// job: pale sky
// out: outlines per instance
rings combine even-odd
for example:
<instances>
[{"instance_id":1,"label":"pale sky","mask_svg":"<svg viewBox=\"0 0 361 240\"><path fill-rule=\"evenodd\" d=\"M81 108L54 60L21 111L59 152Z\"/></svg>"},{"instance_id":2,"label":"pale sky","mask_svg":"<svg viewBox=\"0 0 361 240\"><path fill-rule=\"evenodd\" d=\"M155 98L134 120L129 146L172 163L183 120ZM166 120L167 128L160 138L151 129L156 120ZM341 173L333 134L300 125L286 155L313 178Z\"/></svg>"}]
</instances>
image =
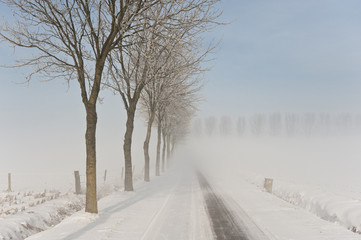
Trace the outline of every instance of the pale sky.
<instances>
[{"instance_id":1,"label":"pale sky","mask_svg":"<svg viewBox=\"0 0 361 240\"><path fill-rule=\"evenodd\" d=\"M205 114L216 114L220 112L231 115L239 115L245 113L281 111L323 111L327 112L352 111L361 112L361 1L355 0L275 0L224 0L221 5L224 10L223 18L225 22L233 22L216 30L211 36L217 37L221 34L224 37L217 54L214 69L206 75L210 82L204 91L207 101L202 108Z\"/></svg>"},{"instance_id":2,"label":"pale sky","mask_svg":"<svg viewBox=\"0 0 361 240\"><path fill-rule=\"evenodd\" d=\"M231 115L236 116L258 112L288 111L361 112L361 0L224 0L220 5L224 10L222 21L231 23L225 26L220 26L212 33L206 35L210 38L223 39L215 56L214 67L204 78L208 83L202 92L206 100L200 107L199 116L220 115ZM1 171L26 171L30 169L46 170L55 169L71 171L77 169L84 169L85 157L84 139L85 129L85 116L77 82L71 83L69 90L66 83L60 80L43 83L35 80L28 85L21 85L13 83L23 81L24 77L19 70L6 69L0 68L0 159ZM114 96L108 92L103 92L104 102L98 106L99 118L97 134L98 144L98 169L123 165L122 145L125 113L119 96ZM134 152L136 161L142 162L143 123L138 120ZM21 56L21 51L14 52L4 43L0 43L0 64L9 63L17 56ZM6 17L5 7L0 6L0 15Z\"/></svg>"}]
</instances>

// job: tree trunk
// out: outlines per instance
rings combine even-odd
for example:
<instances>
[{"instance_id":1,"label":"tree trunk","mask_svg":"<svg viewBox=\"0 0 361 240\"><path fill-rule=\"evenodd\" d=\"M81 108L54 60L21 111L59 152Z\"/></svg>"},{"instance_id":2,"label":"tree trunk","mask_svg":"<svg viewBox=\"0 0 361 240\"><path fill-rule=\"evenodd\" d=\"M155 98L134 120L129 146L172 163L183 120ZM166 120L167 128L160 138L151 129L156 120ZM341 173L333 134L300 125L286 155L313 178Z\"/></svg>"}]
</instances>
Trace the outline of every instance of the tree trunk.
<instances>
[{"instance_id":1,"label":"tree trunk","mask_svg":"<svg viewBox=\"0 0 361 240\"><path fill-rule=\"evenodd\" d=\"M143 147L144 153L145 162L144 173L144 181L149 182L150 180L150 163L149 148L149 144L151 136L151 130L155 115L153 112L150 115L148 122L146 138L145 139Z\"/></svg>"},{"instance_id":2,"label":"tree trunk","mask_svg":"<svg viewBox=\"0 0 361 240\"><path fill-rule=\"evenodd\" d=\"M166 142L167 146L167 168L169 168L170 164L170 137L168 133L167 136L167 144Z\"/></svg>"},{"instance_id":3,"label":"tree trunk","mask_svg":"<svg viewBox=\"0 0 361 240\"><path fill-rule=\"evenodd\" d=\"M173 140L172 142L171 155L172 157L174 154L175 147L175 143Z\"/></svg>"},{"instance_id":4,"label":"tree trunk","mask_svg":"<svg viewBox=\"0 0 361 240\"><path fill-rule=\"evenodd\" d=\"M163 130L162 134L163 138L163 142L162 155L162 172L166 171L165 170L165 161L166 145L166 135L164 129Z\"/></svg>"},{"instance_id":5,"label":"tree trunk","mask_svg":"<svg viewBox=\"0 0 361 240\"><path fill-rule=\"evenodd\" d=\"M86 136L85 134L86 142L86 184L87 188L86 189L86 202L85 211L91 213L98 213L97 204L96 180L96 126L97 122L96 103L92 105L89 104L86 110Z\"/></svg>"},{"instance_id":6,"label":"tree trunk","mask_svg":"<svg viewBox=\"0 0 361 240\"><path fill-rule=\"evenodd\" d=\"M132 161L131 156L132 135L133 134L134 124L135 111L136 109L135 104L130 104L128 109L127 110L127 115L126 130L124 138L124 143L123 148L124 152L125 168L124 189L126 191L134 191L133 184Z\"/></svg>"},{"instance_id":7,"label":"tree trunk","mask_svg":"<svg viewBox=\"0 0 361 240\"><path fill-rule=\"evenodd\" d=\"M74 171L75 183L75 194L81 194L81 189L80 176L79 171Z\"/></svg>"},{"instance_id":8,"label":"tree trunk","mask_svg":"<svg viewBox=\"0 0 361 240\"><path fill-rule=\"evenodd\" d=\"M156 176L160 176L160 156L161 140L161 120L158 120L158 124L157 139L157 145L156 162Z\"/></svg>"},{"instance_id":9,"label":"tree trunk","mask_svg":"<svg viewBox=\"0 0 361 240\"><path fill-rule=\"evenodd\" d=\"M84 66L82 60L80 63L81 67L78 73L78 81L80 85L82 100L85 107L86 113L86 132L85 136L86 144L86 199L85 212L94 213L98 213L97 202L96 170L96 133L97 117L96 106L100 88L105 59L105 55L103 58L97 60L95 67L95 75L94 77L90 95L88 100L84 70Z\"/></svg>"},{"instance_id":10,"label":"tree trunk","mask_svg":"<svg viewBox=\"0 0 361 240\"><path fill-rule=\"evenodd\" d=\"M127 104L123 96L123 102L126 107L127 113L126 130L124 138L123 150L124 150L125 171L124 186L125 191L134 191L133 184L132 161L131 156L132 136L134 128L134 121L136 109L137 104L140 97L141 92L144 87L144 83L147 70L146 71L147 67L145 67L142 77L142 82L135 91L133 97L130 97L129 91L127 95L130 104Z\"/></svg>"}]
</instances>

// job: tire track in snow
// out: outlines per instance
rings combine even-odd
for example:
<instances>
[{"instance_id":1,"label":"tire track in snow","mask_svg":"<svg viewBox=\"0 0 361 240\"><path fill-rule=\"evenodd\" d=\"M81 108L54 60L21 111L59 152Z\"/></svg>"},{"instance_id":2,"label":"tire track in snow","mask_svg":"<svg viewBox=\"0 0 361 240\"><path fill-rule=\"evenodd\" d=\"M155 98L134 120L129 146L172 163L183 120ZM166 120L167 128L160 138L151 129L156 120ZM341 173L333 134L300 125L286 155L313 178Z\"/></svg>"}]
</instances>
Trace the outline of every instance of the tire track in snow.
<instances>
[{"instance_id":1,"label":"tire track in snow","mask_svg":"<svg viewBox=\"0 0 361 240\"><path fill-rule=\"evenodd\" d=\"M198 179L204 196L205 204L211 223L215 239L220 240L253 240L260 239L265 240L269 238L261 232L263 231L254 227L250 228L252 224L248 224L253 221L245 214L241 214L240 218L236 215L230 209L225 202L222 197L215 193L213 189L203 175L199 172L197 172ZM261 238L259 237L261 234Z\"/></svg>"},{"instance_id":2,"label":"tire track in snow","mask_svg":"<svg viewBox=\"0 0 361 240\"><path fill-rule=\"evenodd\" d=\"M145 240L158 240L162 239L167 240L209 240L213 238L213 236L206 211L203 207L203 198L199 183L193 171L180 176L181 178L175 183L173 188L169 189L162 202L154 213L140 239Z\"/></svg>"},{"instance_id":3,"label":"tire track in snow","mask_svg":"<svg viewBox=\"0 0 361 240\"><path fill-rule=\"evenodd\" d=\"M147 228L143 234L141 238L141 240L146 240L148 239L148 235L150 234L152 229L154 225L157 221L159 217L162 213L166 207L169 202L169 200L173 197L174 193L174 191L178 183L172 188L172 189L168 195L160 208L154 215L152 218L152 219Z\"/></svg>"}]
</instances>

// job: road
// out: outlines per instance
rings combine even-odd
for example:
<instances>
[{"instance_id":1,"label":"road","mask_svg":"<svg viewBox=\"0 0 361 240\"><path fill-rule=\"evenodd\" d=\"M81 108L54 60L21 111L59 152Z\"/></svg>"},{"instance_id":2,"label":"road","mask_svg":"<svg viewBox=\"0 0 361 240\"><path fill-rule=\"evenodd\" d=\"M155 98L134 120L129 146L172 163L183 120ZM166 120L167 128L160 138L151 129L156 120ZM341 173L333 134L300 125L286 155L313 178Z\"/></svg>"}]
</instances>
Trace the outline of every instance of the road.
<instances>
[{"instance_id":1,"label":"road","mask_svg":"<svg viewBox=\"0 0 361 240\"><path fill-rule=\"evenodd\" d=\"M204 196L204 201L211 224L214 239L221 240L265 240L270 239L263 232L252 220L244 211L237 211L232 209L230 205L228 205L221 195L222 194L217 193L214 189L200 172L197 172L198 179Z\"/></svg>"},{"instance_id":2,"label":"road","mask_svg":"<svg viewBox=\"0 0 361 240\"><path fill-rule=\"evenodd\" d=\"M220 194L216 192L203 175L199 172L196 173L192 172L181 178L167 198L162 206L155 216L141 239L150 239L154 240L165 239L177 239L181 240L192 239L197 239L238 240L267 240L268 238L252 221L246 214L239 215L239 210L237 213L226 202ZM249 229L249 223L253 223L252 229Z\"/></svg>"},{"instance_id":3,"label":"road","mask_svg":"<svg viewBox=\"0 0 361 240\"><path fill-rule=\"evenodd\" d=\"M255 240L268 238L253 238L247 224L242 224L248 222L239 218L239 211L234 215L233 206L228 204L223 199L206 180L203 176L189 169L179 171L173 171L163 176L153 178L150 183L139 183L136 187L136 191L132 193L117 192L99 201L99 215L93 215L80 212L66 219L61 223L53 228L30 237L29 239L60 239L65 240L78 239L91 240L96 239L159 240L205 240L216 239L223 240L227 239L234 240Z\"/></svg>"},{"instance_id":4,"label":"road","mask_svg":"<svg viewBox=\"0 0 361 240\"><path fill-rule=\"evenodd\" d=\"M205 207L201 190L196 177L193 173L183 172L179 178L173 180L173 186L169 192L163 203L155 214L141 238L143 240L184 240L188 239L201 240L206 240L213 239L213 235L211 229L211 225L208 219L207 212Z\"/></svg>"}]
</instances>

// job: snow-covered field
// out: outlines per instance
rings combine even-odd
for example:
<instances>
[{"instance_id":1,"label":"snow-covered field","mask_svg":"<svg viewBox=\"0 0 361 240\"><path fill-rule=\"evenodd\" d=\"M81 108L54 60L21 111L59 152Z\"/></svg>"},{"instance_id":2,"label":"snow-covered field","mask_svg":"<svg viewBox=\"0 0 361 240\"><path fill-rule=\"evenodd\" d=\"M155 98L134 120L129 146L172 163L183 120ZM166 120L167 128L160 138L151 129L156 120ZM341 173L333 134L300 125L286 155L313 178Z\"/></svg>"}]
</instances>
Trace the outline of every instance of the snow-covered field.
<instances>
[{"instance_id":1,"label":"snow-covered field","mask_svg":"<svg viewBox=\"0 0 361 240\"><path fill-rule=\"evenodd\" d=\"M53 227L61 221L84 208L85 202L85 195L74 195L74 175L67 173L57 173L53 174L47 173L18 173L12 175L12 187L13 191L0 191L0 240L15 239L23 239L37 233ZM98 178L98 198L101 199L121 189L122 183L120 180L120 174L111 173L106 183L102 178ZM85 189L85 182L84 175L81 175L82 191ZM137 183L141 178L141 173L137 172L134 179ZM7 185L7 181L2 181L2 189L6 189ZM7 174L1 173L1 178L7 180Z\"/></svg>"},{"instance_id":2,"label":"snow-covered field","mask_svg":"<svg viewBox=\"0 0 361 240\"><path fill-rule=\"evenodd\" d=\"M43 192L39 193L29 192L13 192L11 193L1 193L0 196L1 201L0 208L1 213L0 222L0 239L23 239L33 234L50 228L62 221L65 217L69 216L83 208L84 204L84 197L70 193L62 195L58 192Z\"/></svg>"},{"instance_id":3,"label":"snow-covered field","mask_svg":"<svg viewBox=\"0 0 361 240\"><path fill-rule=\"evenodd\" d=\"M218 176L213 178L213 183L222 194L228 202L235 210L239 216L246 215L252 219L255 225L259 227L272 240L336 240L360 240L361 236L336 223L326 221L306 210L289 203L274 195L270 194L242 179L242 177L230 174L226 178Z\"/></svg>"},{"instance_id":4,"label":"snow-covered field","mask_svg":"<svg viewBox=\"0 0 361 240\"><path fill-rule=\"evenodd\" d=\"M273 194L278 197L294 205L302 208L314 214L324 220L338 224L356 233L361 234L361 198L360 194L354 194L354 197L350 197L350 193L345 192L345 194L333 192L320 188L297 184L292 184L274 179L273 184ZM263 190L264 177L259 176L252 176L248 175L246 178L248 182L252 183L259 188Z\"/></svg>"},{"instance_id":5,"label":"snow-covered field","mask_svg":"<svg viewBox=\"0 0 361 240\"><path fill-rule=\"evenodd\" d=\"M9 215L13 215L21 211L24 211L31 207L44 203L51 200L59 198L60 192L53 191L49 192L46 191L38 193L30 192L0 192L0 217L5 217Z\"/></svg>"}]
</instances>

